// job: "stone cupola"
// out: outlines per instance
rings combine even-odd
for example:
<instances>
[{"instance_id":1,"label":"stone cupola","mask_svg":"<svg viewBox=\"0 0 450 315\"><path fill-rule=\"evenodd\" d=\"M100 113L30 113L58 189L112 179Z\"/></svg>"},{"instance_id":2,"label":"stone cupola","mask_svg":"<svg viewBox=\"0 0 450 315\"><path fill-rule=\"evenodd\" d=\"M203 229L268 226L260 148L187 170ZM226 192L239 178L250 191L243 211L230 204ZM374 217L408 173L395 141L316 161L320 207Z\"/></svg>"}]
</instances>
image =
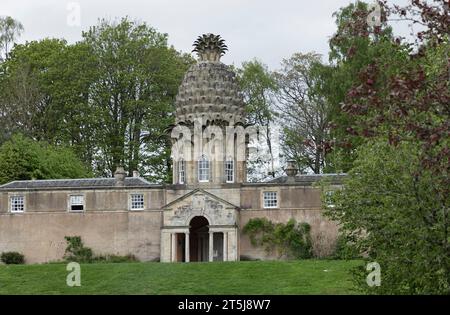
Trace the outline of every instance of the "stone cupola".
<instances>
[{"instance_id":1,"label":"stone cupola","mask_svg":"<svg viewBox=\"0 0 450 315\"><path fill-rule=\"evenodd\" d=\"M176 107L175 128L185 128L182 137L188 147L193 143L193 148L183 149L183 158L171 151L174 159L173 176L173 184L186 184L196 186L202 186L216 184L240 183L246 180L246 155L241 153L246 150L246 144L242 145L242 138L232 134L226 139L228 131L244 133L245 117L245 104L235 74L231 68L220 61L222 57L228 49L220 35L205 34L198 37L194 44L193 52L197 53L198 61L188 69L180 86L175 103ZM214 142L214 149L205 149L204 145L194 146L202 138L202 143L209 142ZM173 141L179 143L179 133L177 137L172 135Z\"/></svg>"},{"instance_id":2,"label":"stone cupola","mask_svg":"<svg viewBox=\"0 0 450 315\"><path fill-rule=\"evenodd\" d=\"M198 62L188 70L179 88L178 94L176 98L176 123L191 123L196 119L203 119L204 124L211 124L214 122L223 122L233 125L244 122L245 105L235 77L235 73L226 65L221 62L220 59L228 49L220 35L206 34L199 37L195 42L193 52L196 52L199 58Z\"/></svg>"}]
</instances>

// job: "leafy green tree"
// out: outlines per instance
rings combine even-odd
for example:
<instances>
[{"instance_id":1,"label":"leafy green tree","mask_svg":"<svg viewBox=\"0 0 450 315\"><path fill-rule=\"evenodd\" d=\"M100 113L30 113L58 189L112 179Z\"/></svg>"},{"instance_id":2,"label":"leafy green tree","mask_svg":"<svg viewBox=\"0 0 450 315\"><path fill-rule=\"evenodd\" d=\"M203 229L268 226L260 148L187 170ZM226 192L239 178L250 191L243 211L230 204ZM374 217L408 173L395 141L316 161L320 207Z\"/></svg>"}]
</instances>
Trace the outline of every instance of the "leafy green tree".
<instances>
[{"instance_id":1,"label":"leafy green tree","mask_svg":"<svg viewBox=\"0 0 450 315\"><path fill-rule=\"evenodd\" d=\"M184 55L167 45L167 35L159 33L151 27L125 18L118 22L102 21L83 34L83 41L69 46L64 40L46 39L15 46L8 59L0 65L0 108L1 112L0 143L10 138L13 133L20 132L36 140L42 140L53 144L70 146L80 159L92 168L97 176L110 176L119 164L126 167L131 174L134 169L154 181L167 181L171 175L170 142L167 130L174 120L174 99L181 79L193 59L188 55Z\"/></svg>"},{"instance_id":2,"label":"leafy green tree","mask_svg":"<svg viewBox=\"0 0 450 315\"><path fill-rule=\"evenodd\" d=\"M0 66L4 70L0 78L0 107L3 114L0 118L2 141L7 140L13 133L20 132L36 140L43 140L53 144L65 144L71 146L76 154L88 165L93 165L95 152L95 143L94 122L97 121L92 107L89 102L89 89L95 73L93 58L84 43L69 45L63 40L51 39L45 39L40 41L32 41L22 45L16 45L10 54L10 58Z\"/></svg>"},{"instance_id":3,"label":"leafy green tree","mask_svg":"<svg viewBox=\"0 0 450 315\"><path fill-rule=\"evenodd\" d=\"M103 157L95 163L96 171L105 175L111 174L118 165L125 165L131 175L133 170L140 169L153 178L164 179L159 169L142 162L144 158L141 148L146 147L154 149L162 145L166 148L151 152L159 157L158 161L168 160L170 142L162 138L174 117L174 109L173 105L178 86L191 60L167 46L167 35L158 32L144 23L138 23L125 18L118 22L109 22L104 20L83 34L83 42L89 47L89 51L95 59L95 80L90 84L89 99L94 111L97 123L95 136L98 143L98 157ZM171 170L166 168L167 174Z\"/></svg>"},{"instance_id":4,"label":"leafy green tree","mask_svg":"<svg viewBox=\"0 0 450 315\"><path fill-rule=\"evenodd\" d=\"M321 93L326 99L329 106L330 133L329 138L330 144L333 148L332 152L326 156L327 172L345 172L352 168L352 163L356 156L356 148L364 142L364 138L357 135L353 132L352 125L354 118L341 108L345 101L351 88L360 84L360 74L377 59L396 59L405 57L397 48L393 40L392 29L385 22L385 16L383 16L381 25L372 29L367 23L367 17L369 13L368 5L361 1L345 7L334 13L336 21L337 30L330 40L330 51L329 55L330 65L325 71L324 80L321 89ZM390 75L385 73L386 78Z\"/></svg>"},{"instance_id":5,"label":"leafy green tree","mask_svg":"<svg viewBox=\"0 0 450 315\"><path fill-rule=\"evenodd\" d=\"M380 139L359 147L354 167L344 181L342 189L337 191L330 197L334 206L326 211L327 215L340 223L341 230L347 239L351 242L358 253L363 253L365 262L378 262L381 268L381 286L369 287L366 282L367 273L363 267L356 274L356 279L360 288L368 293L389 294L450 294L450 254L445 245L448 237L447 231L450 223L446 215L445 208L435 190L436 182L432 172L423 170L420 160L420 146L412 143L402 142L396 147L390 146L387 139Z\"/></svg>"},{"instance_id":6,"label":"leafy green tree","mask_svg":"<svg viewBox=\"0 0 450 315\"><path fill-rule=\"evenodd\" d=\"M60 88L58 72L55 68L55 62L61 59L63 50L67 47L65 41L53 39L45 39L41 41L32 41L22 45L16 45L10 54L8 60L1 65L3 71L0 81L0 104L3 114L1 118L4 139L16 132L21 132L37 140L43 140L51 142L58 140L58 135L61 130L58 122L63 120L64 109L62 109L56 104L54 96L56 92L56 87Z\"/></svg>"},{"instance_id":7,"label":"leafy green tree","mask_svg":"<svg viewBox=\"0 0 450 315\"><path fill-rule=\"evenodd\" d=\"M91 176L89 170L77 157L70 148L50 146L48 143L35 141L20 134L18 134L2 144L0 148L0 183L6 183L15 180L46 179L73 178L82 178Z\"/></svg>"},{"instance_id":8,"label":"leafy green tree","mask_svg":"<svg viewBox=\"0 0 450 315\"><path fill-rule=\"evenodd\" d=\"M48 79L51 84L49 88L49 95L51 95L52 104L51 109L46 116L51 122L53 128L44 139L55 144L64 144L70 146L80 159L87 165L95 165L97 163L97 141L96 137L97 113L91 104L90 97L90 88L92 83L95 79L96 74L95 59L89 51L89 47L84 43L75 43L77 44L64 46L59 53L53 54L51 62L52 65L47 72Z\"/></svg>"},{"instance_id":9,"label":"leafy green tree","mask_svg":"<svg viewBox=\"0 0 450 315\"><path fill-rule=\"evenodd\" d=\"M398 40L385 41L384 50L378 50L377 58L359 71L358 79L349 91L341 107L343 113L352 119L347 133L366 142L355 151L357 157L342 190L332 197L335 207L328 210L329 215L340 223L343 231L361 254L367 255L368 260L378 262L382 269L382 282L380 287L368 288L364 281L366 274L361 269L357 277L362 289L375 293L450 294L450 242L449 234L450 222L448 213L450 208L449 151L449 111L450 97L449 78L450 64L448 60L449 45L448 36L450 29L448 10L440 0L432 4L419 0L407 7L385 7L386 12L395 12L427 27L417 35L413 44Z\"/></svg>"}]
</instances>

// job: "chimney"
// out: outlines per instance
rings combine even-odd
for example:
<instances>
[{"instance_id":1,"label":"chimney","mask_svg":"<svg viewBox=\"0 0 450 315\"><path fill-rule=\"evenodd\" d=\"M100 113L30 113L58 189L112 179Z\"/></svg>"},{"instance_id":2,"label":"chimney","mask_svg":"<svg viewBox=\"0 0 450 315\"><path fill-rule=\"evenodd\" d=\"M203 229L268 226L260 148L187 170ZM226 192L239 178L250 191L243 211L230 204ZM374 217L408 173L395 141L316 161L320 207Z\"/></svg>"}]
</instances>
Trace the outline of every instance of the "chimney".
<instances>
[{"instance_id":1,"label":"chimney","mask_svg":"<svg viewBox=\"0 0 450 315\"><path fill-rule=\"evenodd\" d=\"M125 176L126 178L126 173L123 167L122 166L118 166L114 174L115 181L115 185L118 186L124 186Z\"/></svg>"},{"instance_id":2,"label":"chimney","mask_svg":"<svg viewBox=\"0 0 450 315\"><path fill-rule=\"evenodd\" d=\"M296 182L295 181L295 176L297 175L298 171L298 169L296 165L296 161L294 160L288 160L287 163L287 165L285 169L285 172L288 177L287 182L292 183Z\"/></svg>"},{"instance_id":3,"label":"chimney","mask_svg":"<svg viewBox=\"0 0 450 315\"><path fill-rule=\"evenodd\" d=\"M136 170L134 170L133 173L133 177L135 178L139 178L140 176L139 172Z\"/></svg>"}]
</instances>

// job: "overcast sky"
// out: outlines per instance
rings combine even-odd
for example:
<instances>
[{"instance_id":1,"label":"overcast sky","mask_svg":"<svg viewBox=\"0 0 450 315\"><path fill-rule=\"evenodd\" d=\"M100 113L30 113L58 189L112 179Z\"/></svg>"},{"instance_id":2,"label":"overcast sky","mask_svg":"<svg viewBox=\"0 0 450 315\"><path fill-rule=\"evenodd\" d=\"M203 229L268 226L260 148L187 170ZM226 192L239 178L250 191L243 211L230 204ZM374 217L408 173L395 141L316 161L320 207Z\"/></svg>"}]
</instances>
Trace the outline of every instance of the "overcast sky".
<instances>
[{"instance_id":1,"label":"overcast sky","mask_svg":"<svg viewBox=\"0 0 450 315\"><path fill-rule=\"evenodd\" d=\"M205 33L214 33L222 35L230 50L223 59L224 63L240 65L242 62L256 57L269 65L273 69L278 68L280 61L296 52L305 52L314 51L326 55L328 51L328 40L335 31L333 12L355 0L192 0L80 0L76 1L56 0L0 0L0 15L9 15L18 20L24 25L25 30L19 41L33 40L48 37L64 38L71 43L81 39L81 32L96 24L99 18L114 18L126 16L148 23L159 31L169 35L169 41L176 49L188 52L192 51L192 44L198 35ZM76 7L80 8L80 26L68 24L76 24Z\"/></svg>"}]
</instances>

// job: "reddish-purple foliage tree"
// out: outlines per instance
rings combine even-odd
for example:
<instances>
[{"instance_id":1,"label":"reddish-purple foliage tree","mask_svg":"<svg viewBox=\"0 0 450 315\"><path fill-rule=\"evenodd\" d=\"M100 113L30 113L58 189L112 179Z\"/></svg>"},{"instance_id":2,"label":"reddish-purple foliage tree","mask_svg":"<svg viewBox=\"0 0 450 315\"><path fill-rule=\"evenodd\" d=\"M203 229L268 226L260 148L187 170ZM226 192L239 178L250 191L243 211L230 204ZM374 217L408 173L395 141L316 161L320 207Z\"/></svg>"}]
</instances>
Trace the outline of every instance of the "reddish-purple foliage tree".
<instances>
[{"instance_id":1,"label":"reddish-purple foliage tree","mask_svg":"<svg viewBox=\"0 0 450 315\"><path fill-rule=\"evenodd\" d=\"M450 18L448 1L438 0L431 1L412 0L410 5L403 7L396 5L389 5L386 0L379 2L387 19L403 20L413 24L421 25L421 30L413 34L413 43L405 43L404 39L393 39L399 50L408 51L407 58L383 58L375 59L366 67L361 70L358 83L348 91L342 110L352 118L353 124L347 128L348 137L360 137L365 138L384 137L393 147L404 141L417 143L420 148L419 154L422 168L412 175L418 178L425 172L431 172L436 180L433 190L442 208L431 211L441 215L433 215L426 218L430 228L438 226L443 228L445 237L441 241L445 251L450 254L449 237L450 220L448 214L450 203L449 199L450 143L450 63L449 55L450 47ZM360 24L355 23L354 30L362 29ZM380 29L372 29L374 35ZM362 36L371 36L363 31Z\"/></svg>"}]
</instances>

